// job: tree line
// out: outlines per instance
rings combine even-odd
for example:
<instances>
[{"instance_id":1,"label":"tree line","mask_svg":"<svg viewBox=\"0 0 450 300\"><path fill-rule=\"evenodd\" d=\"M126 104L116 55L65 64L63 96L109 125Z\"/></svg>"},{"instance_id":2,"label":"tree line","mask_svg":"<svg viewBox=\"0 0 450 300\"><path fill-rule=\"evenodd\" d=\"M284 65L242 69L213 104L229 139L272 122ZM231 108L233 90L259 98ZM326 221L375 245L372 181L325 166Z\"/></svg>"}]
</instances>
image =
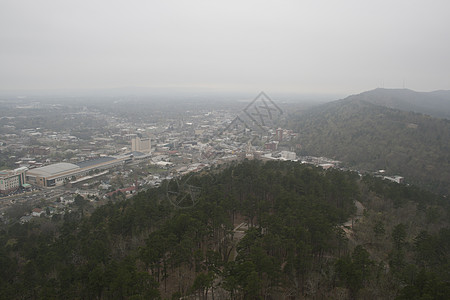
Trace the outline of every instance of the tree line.
<instances>
[{"instance_id":1,"label":"tree line","mask_svg":"<svg viewBox=\"0 0 450 300\"><path fill-rule=\"evenodd\" d=\"M421 234L420 242L409 244L404 238L407 228L398 227L389 257L391 263L384 265L382 260L377 261L366 245L350 246L342 225L355 211L354 201L363 201L367 194L386 193L384 184L360 178L356 173L322 169L294 162L246 160L178 178L178 198L194 204L186 207L175 206L168 198L168 188L174 183L166 182L160 187L139 193L131 199L111 202L84 216L82 209L67 213L62 221L58 221L53 231L35 223L2 227L0 237L0 294L2 299L172 299L193 295L201 298L230 299L328 298L343 294L348 298L362 297L368 290L380 288L390 275L393 279L392 294L405 297L418 290L425 295L436 287L430 285L420 286L418 277L437 284L440 292L448 291L448 285L444 277L448 254L440 244L448 245L448 229ZM407 282L401 281L410 263L411 252L419 261L415 278ZM401 197L405 203L417 195L405 192ZM235 228L241 223L246 223L244 232ZM434 245L439 245L441 250L435 252ZM192 193L192 186L198 192Z\"/></svg>"}]
</instances>

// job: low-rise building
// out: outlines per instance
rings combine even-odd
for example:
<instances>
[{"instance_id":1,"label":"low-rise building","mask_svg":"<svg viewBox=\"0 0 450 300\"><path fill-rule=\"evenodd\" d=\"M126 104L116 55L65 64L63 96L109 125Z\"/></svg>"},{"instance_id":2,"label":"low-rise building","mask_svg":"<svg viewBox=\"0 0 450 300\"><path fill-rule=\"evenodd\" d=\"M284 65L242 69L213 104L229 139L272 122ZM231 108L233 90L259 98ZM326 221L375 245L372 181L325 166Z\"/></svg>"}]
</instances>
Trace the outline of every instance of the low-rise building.
<instances>
[{"instance_id":1,"label":"low-rise building","mask_svg":"<svg viewBox=\"0 0 450 300\"><path fill-rule=\"evenodd\" d=\"M40 186L46 187L59 186L65 183L80 177L86 176L91 172L97 172L115 167L123 164L128 161L132 160L129 154L118 157L103 157L96 159L75 163L58 163L38 168L33 169L27 172L26 178L28 183Z\"/></svg>"},{"instance_id":2,"label":"low-rise building","mask_svg":"<svg viewBox=\"0 0 450 300\"><path fill-rule=\"evenodd\" d=\"M25 184L26 183L26 179L25 175L27 170L29 170L25 167L21 167L13 170L0 171L0 193L3 194L7 194L15 191Z\"/></svg>"},{"instance_id":3,"label":"low-rise building","mask_svg":"<svg viewBox=\"0 0 450 300\"><path fill-rule=\"evenodd\" d=\"M384 176L383 179L391 181L396 183L400 183L399 184L404 182L404 177L396 175L397 176Z\"/></svg>"},{"instance_id":4,"label":"low-rise building","mask_svg":"<svg viewBox=\"0 0 450 300\"><path fill-rule=\"evenodd\" d=\"M42 209L38 208L34 208L31 215L34 217L39 217L43 214L45 213Z\"/></svg>"},{"instance_id":5,"label":"low-rise building","mask_svg":"<svg viewBox=\"0 0 450 300\"><path fill-rule=\"evenodd\" d=\"M296 158L296 154L295 152L285 151L281 151L281 153L280 153L282 158L286 160L296 160L297 156Z\"/></svg>"}]
</instances>

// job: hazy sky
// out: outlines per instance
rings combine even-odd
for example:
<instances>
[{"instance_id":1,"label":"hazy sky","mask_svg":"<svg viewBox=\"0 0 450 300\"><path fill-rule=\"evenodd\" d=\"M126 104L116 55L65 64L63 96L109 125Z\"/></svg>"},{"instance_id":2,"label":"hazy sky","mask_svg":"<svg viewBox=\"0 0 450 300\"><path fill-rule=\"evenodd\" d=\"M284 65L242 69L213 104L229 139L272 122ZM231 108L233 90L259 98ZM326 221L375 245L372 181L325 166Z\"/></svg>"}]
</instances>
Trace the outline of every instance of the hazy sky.
<instances>
[{"instance_id":1,"label":"hazy sky","mask_svg":"<svg viewBox=\"0 0 450 300\"><path fill-rule=\"evenodd\" d=\"M405 87L419 91L450 89L450 0L414 1L382 0L278 1L229 0L225 1L203 0L121 0L0 0L0 90L17 89L52 89L136 87L186 87L252 91L314 93L334 93L353 94L378 87L397 88Z\"/></svg>"}]
</instances>

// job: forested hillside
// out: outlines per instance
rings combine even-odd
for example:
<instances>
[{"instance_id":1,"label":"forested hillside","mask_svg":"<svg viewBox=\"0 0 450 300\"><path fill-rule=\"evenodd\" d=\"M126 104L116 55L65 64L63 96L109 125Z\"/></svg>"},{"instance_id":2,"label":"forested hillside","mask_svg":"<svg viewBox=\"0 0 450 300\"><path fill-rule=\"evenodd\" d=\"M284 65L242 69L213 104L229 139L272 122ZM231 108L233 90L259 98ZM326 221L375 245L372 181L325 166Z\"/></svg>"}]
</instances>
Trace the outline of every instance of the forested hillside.
<instances>
[{"instance_id":1,"label":"forested hillside","mask_svg":"<svg viewBox=\"0 0 450 300\"><path fill-rule=\"evenodd\" d=\"M0 299L177 299L183 296L196 295L201 298L228 299L297 299L301 298L378 299L421 299L444 299L450 292L448 279L450 252L449 208L447 200L415 188L389 183L370 177L361 178L356 173L322 169L293 162L263 162L255 160L215 168L200 174L188 175L178 180L178 209L168 199L167 186L142 192L130 199L102 206L84 217L76 208L62 220L3 226L0 233ZM365 214L355 221L354 228L342 225L356 213L355 200L366 207Z\"/></svg>"},{"instance_id":2,"label":"forested hillside","mask_svg":"<svg viewBox=\"0 0 450 300\"><path fill-rule=\"evenodd\" d=\"M295 129L299 134L298 142L302 147L302 154L331 157L341 161L352 167L368 171L375 171L384 168L389 174L404 176L409 183L418 184L432 191L449 194L450 188L450 120L434 118L426 115L410 112L399 111L360 100L345 99L317 107L309 112L293 116L290 121L290 127Z\"/></svg>"},{"instance_id":3,"label":"forested hillside","mask_svg":"<svg viewBox=\"0 0 450 300\"><path fill-rule=\"evenodd\" d=\"M345 99L348 100L361 100L374 104L404 111L420 113L430 115L436 117L450 119L450 91L443 90L431 92L418 92L407 89L389 89L377 88L377 89L350 96Z\"/></svg>"}]
</instances>

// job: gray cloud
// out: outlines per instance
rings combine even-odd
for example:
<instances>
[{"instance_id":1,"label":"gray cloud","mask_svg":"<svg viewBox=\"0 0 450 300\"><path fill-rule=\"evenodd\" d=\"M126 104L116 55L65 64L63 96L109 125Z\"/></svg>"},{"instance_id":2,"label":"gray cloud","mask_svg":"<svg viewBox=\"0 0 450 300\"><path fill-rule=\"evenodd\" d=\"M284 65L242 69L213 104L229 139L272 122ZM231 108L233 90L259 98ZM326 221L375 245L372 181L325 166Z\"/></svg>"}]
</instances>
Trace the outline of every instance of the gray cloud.
<instances>
[{"instance_id":1,"label":"gray cloud","mask_svg":"<svg viewBox=\"0 0 450 300\"><path fill-rule=\"evenodd\" d=\"M176 86L227 89L331 93L352 93L381 86L388 87L401 87L404 80L408 88L420 90L449 89L450 67L450 40L449 1L443 1L237 1L194 0L188 1L117 1L3 0L0 6L0 89L71 88L105 88L127 86L157 87Z\"/></svg>"}]
</instances>

